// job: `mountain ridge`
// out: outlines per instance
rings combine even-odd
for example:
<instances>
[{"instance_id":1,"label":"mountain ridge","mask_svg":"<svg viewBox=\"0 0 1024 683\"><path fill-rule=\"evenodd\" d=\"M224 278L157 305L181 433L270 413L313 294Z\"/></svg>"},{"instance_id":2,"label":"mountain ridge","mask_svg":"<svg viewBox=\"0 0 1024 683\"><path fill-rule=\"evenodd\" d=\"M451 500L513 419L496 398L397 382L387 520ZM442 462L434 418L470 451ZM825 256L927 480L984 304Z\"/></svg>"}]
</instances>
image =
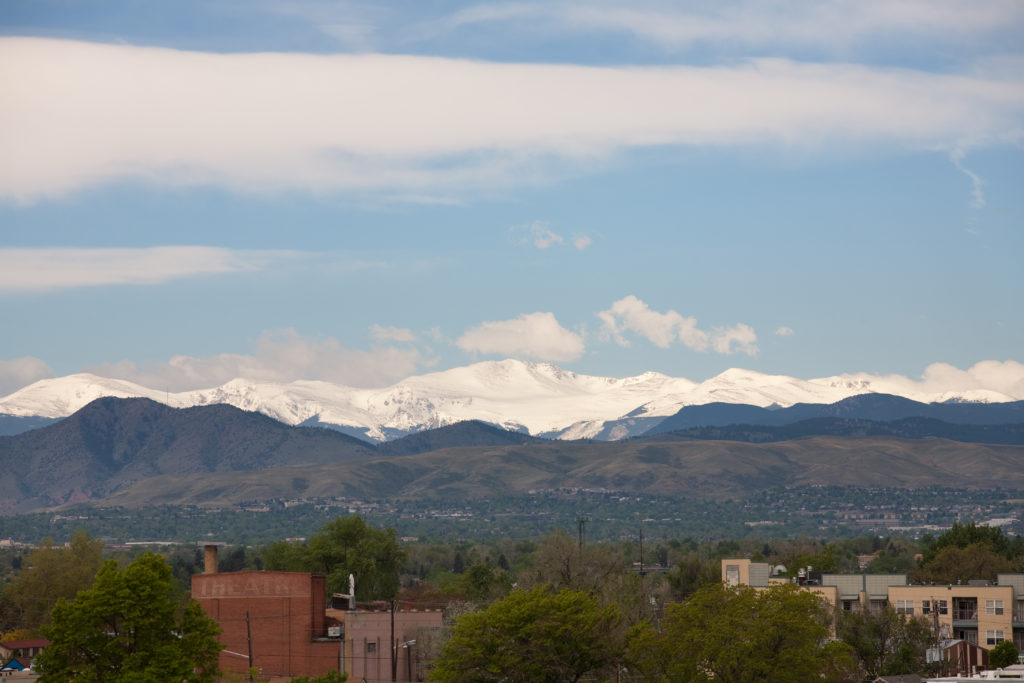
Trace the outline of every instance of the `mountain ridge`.
<instances>
[{"instance_id":1,"label":"mountain ridge","mask_svg":"<svg viewBox=\"0 0 1024 683\"><path fill-rule=\"evenodd\" d=\"M285 384L236 379L214 388L177 392L150 389L134 383L85 374L42 380L0 399L0 417L64 418L99 396L142 397L174 407L226 404L245 410L259 412L290 425L316 425L379 442L467 420L478 420L507 429L551 438L616 440L638 435L688 406L722 403L761 407L787 407L801 403L828 404L859 394L887 393L926 403L935 401L1012 402L1022 398L985 390L943 391L910 390L894 379L849 375L809 380L733 368L700 383L653 372L622 379L581 375L550 364L511 360L485 362L408 378L386 388L362 389L321 381L302 380Z\"/></svg>"},{"instance_id":2,"label":"mountain ridge","mask_svg":"<svg viewBox=\"0 0 1024 683\"><path fill-rule=\"evenodd\" d=\"M0 437L0 515L76 503L118 500L123 495L134 500L190 501L214 504L250 499L295 498L316 495L378 496L384 491L406 496L502 492L506 486L533 488L580 487L713 494L718 486L730 492L739 484L773 486L802 481L803 474L781 454L800 452L802 468L817 469L832 461L825 482L859 480L841 470L842 457L866 456L883 475L897 465L904 470L893 482L936 481L934 472L916 472L918 465L953 471L980 487L983 481L1024 481L1020 464L1024 451L1024 422L1012 425L953 425L928 418L907 418L890 422L830 417L816 418L781 427L741 425L697 428L616 442L545 440L478 421L468 421L410 435L384 444L371 444L333 430L286 425L264 415L221 404L174 409L146 398L98 398L68 418L21 435ZM961 471L969 461L983 470L968 475ZM950 439L968 437L980 443L957 442ZM935 464L937 455L957 462ZM695 489L687 474L701 483Z\"/></svg>"}]
</instances>

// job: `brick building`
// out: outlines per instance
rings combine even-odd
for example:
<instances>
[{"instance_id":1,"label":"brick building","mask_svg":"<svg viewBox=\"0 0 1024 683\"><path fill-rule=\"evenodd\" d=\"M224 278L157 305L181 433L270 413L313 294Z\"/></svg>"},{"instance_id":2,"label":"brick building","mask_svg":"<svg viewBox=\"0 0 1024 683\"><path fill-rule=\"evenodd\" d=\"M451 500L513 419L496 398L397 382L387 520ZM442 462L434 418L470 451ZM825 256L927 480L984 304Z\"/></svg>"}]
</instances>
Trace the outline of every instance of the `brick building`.
<instances>
[{"instance_id":1,"label":"brick building","mask_svg":"<svg viewBox=\"0 0 1024 683\"><path fill-rule=\"evenodd\" d=\"M208 615L219 623L223 631L219 640L226 646L220 657L220 667L226 673L248 674L251 663L266 677L317 676L341 667L341 639L328 637L325 576L302 572L254 571L216 573L216 547L207 546L206 573L192 577L191 593Z\"/></svg>"}]
</instances>

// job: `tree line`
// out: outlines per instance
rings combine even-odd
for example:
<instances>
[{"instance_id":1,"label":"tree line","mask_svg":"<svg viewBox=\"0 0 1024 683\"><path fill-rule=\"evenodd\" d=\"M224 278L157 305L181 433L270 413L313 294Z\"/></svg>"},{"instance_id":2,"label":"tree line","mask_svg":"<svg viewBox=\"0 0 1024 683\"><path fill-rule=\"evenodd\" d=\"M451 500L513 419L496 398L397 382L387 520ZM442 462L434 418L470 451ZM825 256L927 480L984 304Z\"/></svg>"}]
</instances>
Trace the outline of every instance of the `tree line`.
<instances>
[{"instance_id":1,"label":"tree line","mask_svg":"<svg viewBox=\"0 0 1024 683\"><path fill-rule=\"evenodd\" d=\"M536 541L508 540L446 544L402 543L392 528L380 529L353 515L332 520L305 542L275 542L259 548L229 547L220 554L221 571L268 569L324 573L328 592L348 592L348 574L355 575L358 600L396 600L409 606L447 607L447 626L422 645L433 661L432 680L635 680L698 681L795 680L860 681L883 675L928 672L923 652L935 640L927 620L906 618L888 607L880 612L836 613L810 594L787 585L767 590L723 586L720 580L720 559L743 556L796 570L808 566L827 571L855 571L858 557L871 556L869 571L908 571L914 580L954 583L961 578L995 578L995 572L1024 572L1024 544L996 529L962 524L939 536L920 539L863 537L826 543L808 538L703 542L662 538L641 548L639 539L593 543L557 530ZM216 627L202 621L187 593L189 576L201 569L200 548L175 548L159 554L105 556L102 543L82 531L65 548L46 543L26 555L8 556L7 582L0 594L0 630L5 638L43 636L63 645L49 648L40 663L63 676L82 664L83 652L116 652L121 658L111 664L118 671L145 671L136 667L175 659L172 654L134 657L118 639L130 632L140 649L188 640L191 653L212 652L213 663L177 680L212 680L216 666ZM110 613L111 595L137 594L165 607L158 620L162 633L173 632L176 639L138 637L140 606L121 603Z\"/></svg>"}]
</instances>

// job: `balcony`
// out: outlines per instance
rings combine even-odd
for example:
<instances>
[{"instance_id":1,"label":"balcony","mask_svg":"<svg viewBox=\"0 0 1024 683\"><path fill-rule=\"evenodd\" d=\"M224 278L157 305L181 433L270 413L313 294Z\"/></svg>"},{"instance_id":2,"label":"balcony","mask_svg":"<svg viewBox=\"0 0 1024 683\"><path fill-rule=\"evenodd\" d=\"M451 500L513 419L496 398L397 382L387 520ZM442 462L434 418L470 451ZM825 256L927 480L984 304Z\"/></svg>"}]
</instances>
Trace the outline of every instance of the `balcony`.
<instances>
[{"instance_id":1,"label":"balcony","mask_svg":"<svg viewBox=\"0 0 1024 683\"><path fill-rule=\"evenodd\" d=\"M953 621L959 621L976 622L978 612L977 608L953 608Z\"/></svg>"}]
</instances>

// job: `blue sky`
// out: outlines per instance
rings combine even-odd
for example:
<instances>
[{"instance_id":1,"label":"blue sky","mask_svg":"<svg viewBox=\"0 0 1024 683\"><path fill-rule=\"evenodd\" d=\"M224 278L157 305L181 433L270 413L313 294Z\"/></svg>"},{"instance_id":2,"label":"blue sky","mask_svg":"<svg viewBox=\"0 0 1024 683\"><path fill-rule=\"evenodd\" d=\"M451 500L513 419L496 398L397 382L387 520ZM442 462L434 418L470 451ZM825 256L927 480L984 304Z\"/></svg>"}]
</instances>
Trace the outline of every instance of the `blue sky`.
<instances>
[{"instance_id":1,"label":"blue sky","mask_svg":"<svg viewBox=\"0 0 1024 683\"><path fill-rule=\"evenodd\" d=\"M981 361L997 361L1006 384L1024 392L1024 40L1024 5L1015 0L959 1L366 3L220 0L166 3L5 0L0 6L0 344L0 395L47 376L89 371L174 389L214 386L237 376L269 380L322 379L360 386L384 386L407 376L500 357L550 361L581 373L622 377L652 370L701 381L733 366L806 378L861 372L919 377L929 368L946 368L963 382Z\"/></svg>"}]
</instances>

